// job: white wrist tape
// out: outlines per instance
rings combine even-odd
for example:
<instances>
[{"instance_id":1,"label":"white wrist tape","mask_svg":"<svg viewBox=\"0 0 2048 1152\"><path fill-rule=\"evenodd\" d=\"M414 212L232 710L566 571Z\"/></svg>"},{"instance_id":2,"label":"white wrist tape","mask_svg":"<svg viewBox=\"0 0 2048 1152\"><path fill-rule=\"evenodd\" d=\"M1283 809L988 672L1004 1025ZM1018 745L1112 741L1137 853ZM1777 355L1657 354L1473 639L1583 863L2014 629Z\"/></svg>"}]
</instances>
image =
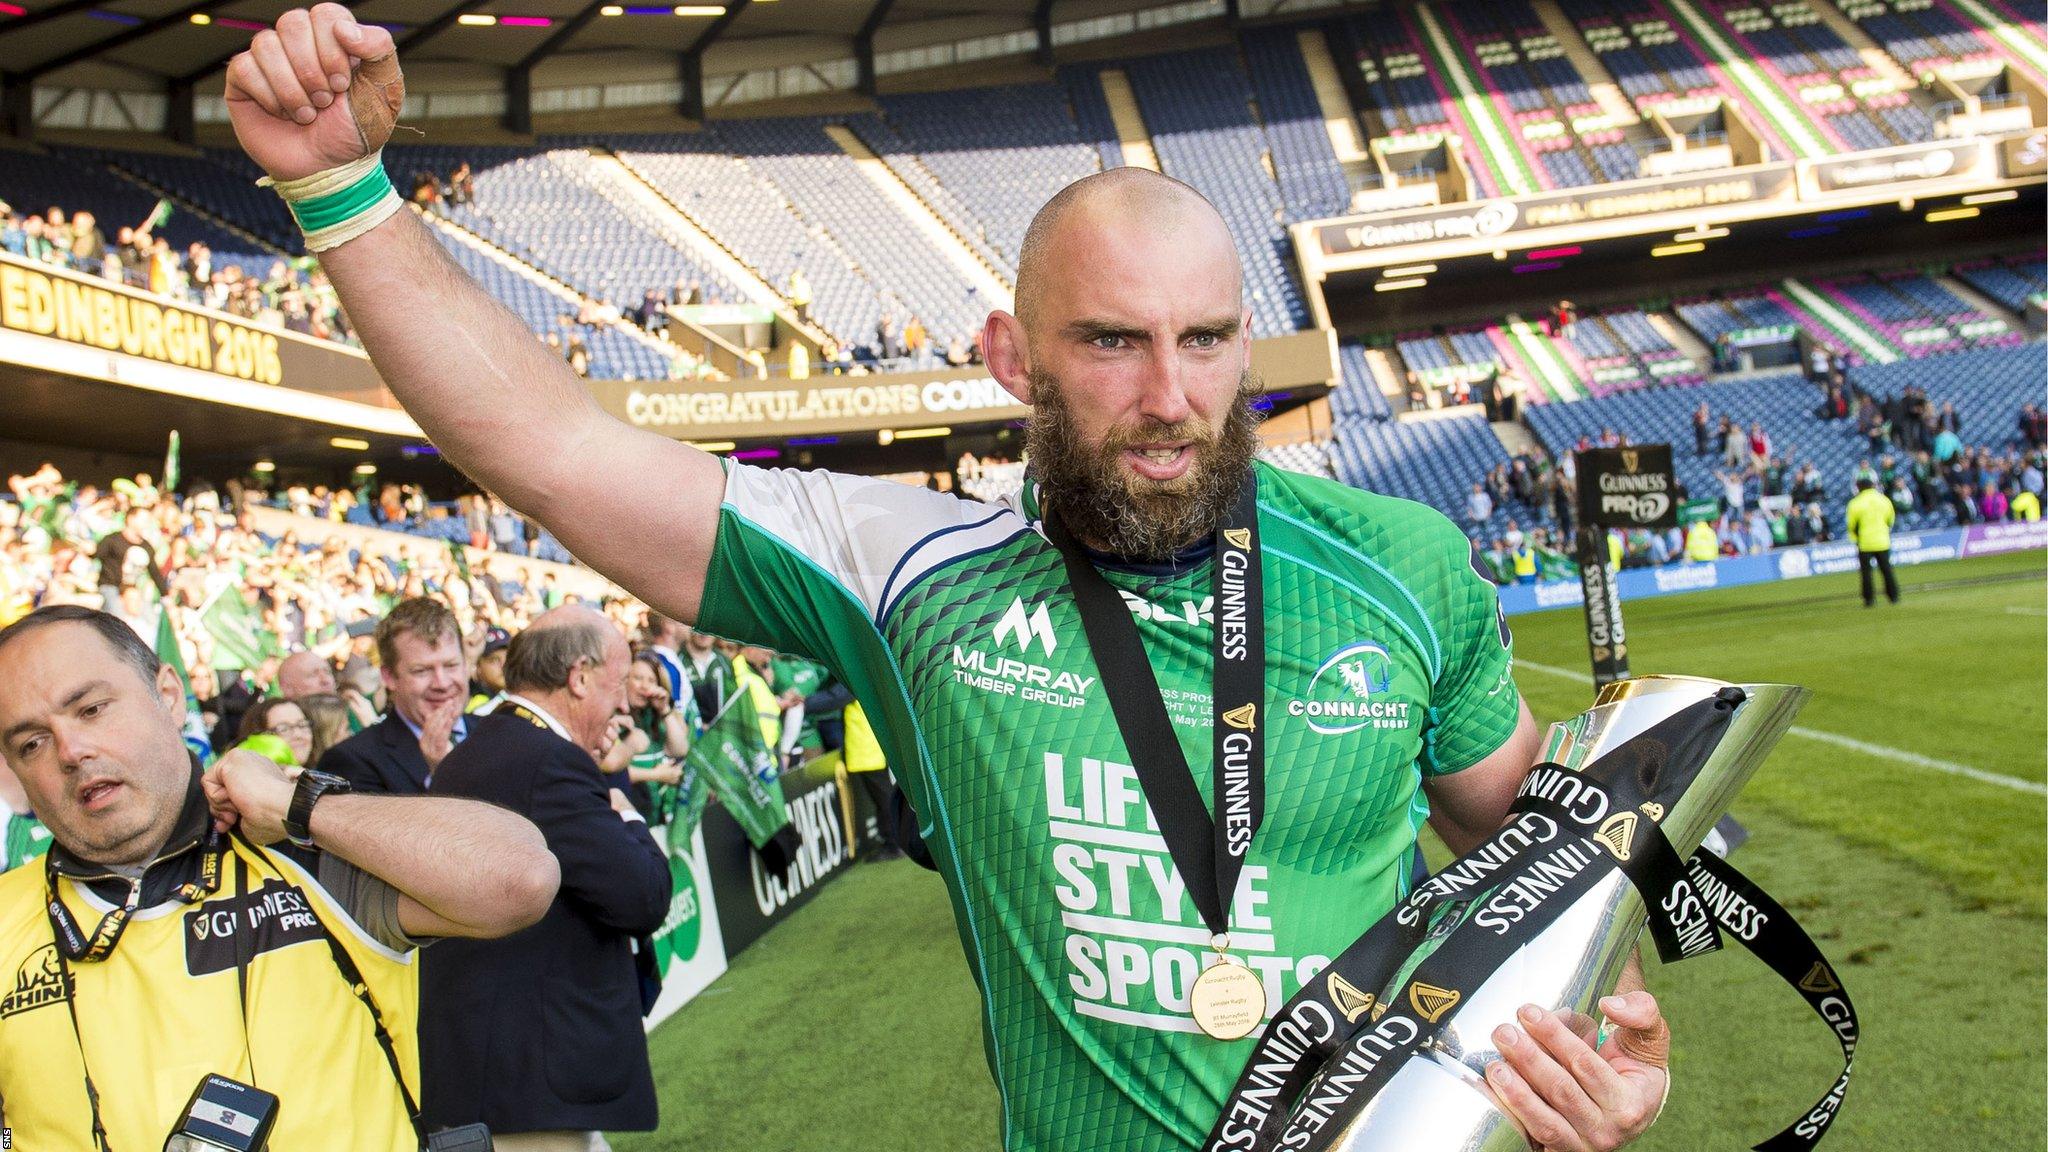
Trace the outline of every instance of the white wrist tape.
<instances>
[{"instance_id":1,"label":"white wrist tape","mask_svg":"<svg viewBox=\"0 0 2048 1152\"><path fill-rule=\"evenodd\" d=\"M383 167L380 151L356 160L303 178L279 182L266 177L259 184L270 186L284 199L304 235L308 250L315 253L328 250L371 231L404 205Z\"/></svg>"}]
</instances>

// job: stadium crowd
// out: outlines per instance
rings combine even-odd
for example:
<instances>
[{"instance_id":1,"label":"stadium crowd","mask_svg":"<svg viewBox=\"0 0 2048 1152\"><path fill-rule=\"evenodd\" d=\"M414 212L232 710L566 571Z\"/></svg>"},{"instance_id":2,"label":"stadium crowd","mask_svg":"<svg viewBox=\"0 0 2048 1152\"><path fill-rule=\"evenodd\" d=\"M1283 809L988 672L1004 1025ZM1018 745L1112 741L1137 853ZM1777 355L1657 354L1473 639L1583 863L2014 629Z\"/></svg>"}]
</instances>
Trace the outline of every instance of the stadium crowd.
<instances>
[{"instance_id":1,"label":"stadium crowd","mask_svg":"<svg viewBox=\"0 0 2048 1152\"><path fill-rule=\"evenodd\" d=\"M24 214L0 200L0 249L19 257L94 276L186 303L202 306L314 338L352 345L357 343L327 279L310 261L288 261L277 257L217 254L206 244L195 240L181 250L153 230L169 217L167 202L139 225L119 227L110 241L93 212L81 210L68 214L61 206ZM258 263L268 260L268 268L259 272Z\"/></svg>"}]
</instances>

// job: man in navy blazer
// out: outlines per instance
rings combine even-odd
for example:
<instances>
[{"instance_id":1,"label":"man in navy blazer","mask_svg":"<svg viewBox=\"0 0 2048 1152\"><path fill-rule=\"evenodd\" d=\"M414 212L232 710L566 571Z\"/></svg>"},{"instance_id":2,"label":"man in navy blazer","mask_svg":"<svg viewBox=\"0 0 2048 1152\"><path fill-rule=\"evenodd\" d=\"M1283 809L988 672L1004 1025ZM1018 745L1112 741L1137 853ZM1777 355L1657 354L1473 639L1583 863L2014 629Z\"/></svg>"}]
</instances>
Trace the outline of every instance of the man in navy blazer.
<instances>
[{"instance_id":1,"label":"man in navy blazer","mask_svg":"<svg viewBox=\"0 0 2048 1152\"><path fill-rule=\"evenodd\" d=\"M616 627L591 609L569 606L547 612L511 643L505 667L506 695L492 715L470 718L470 735L439 764L432 792L494 802L532 820L559 861L563 884L540 923L498 941L440 940L422 951L420 1025L424 1114L430 1129L484 1122L501 1152L585 1152L606 1148L601 1130L653 1130L657 1110L631 942L658 929L671 905L670 864L630 802L603 784L597 762L610 742L611 718L624 707L630 652Z\"/></svg>"},{"instance_id":2,"label":"man in navy blazer","mask_svg":"<svg viewBox=\"0 0 2048 1152\"><path fill-rule=\"evenodd\" d=\"M390 709L382 720L329 749L321 758L318 769L348 779L356 792L409 795L427 792L438 764L468 734L463 709L467 696L468 673L457 618L445 604L425 597L401 601L377 624L375 637Z\"/></svg>"}]
</instances>

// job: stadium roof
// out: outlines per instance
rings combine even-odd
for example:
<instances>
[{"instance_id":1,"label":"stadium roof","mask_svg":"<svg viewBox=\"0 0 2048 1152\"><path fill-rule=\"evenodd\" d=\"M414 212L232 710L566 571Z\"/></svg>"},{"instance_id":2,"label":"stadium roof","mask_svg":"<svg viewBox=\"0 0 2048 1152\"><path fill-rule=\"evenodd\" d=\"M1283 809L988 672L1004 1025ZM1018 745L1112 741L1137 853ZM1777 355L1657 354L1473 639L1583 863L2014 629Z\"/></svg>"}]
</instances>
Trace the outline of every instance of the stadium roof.
<instances>
[{"instance_id":1,"label":"stadium roof","mask_svg":"<svg viewBox=\"0 0 2048 1152\"><path fill-rule=\"evenodd\" d=\"M1052 25L1159 9L1167 0L745 0L675 6L610 0L346 0L361 20L390 25L413 67L447 65L442 74L519 74L557 83L648 76L654 64L673 79L679 64L702 77L852 58L862 63L866 89L872 90L875 55L984 37L1040 32L1040 45L1053 42ZM249 36L293 4L283 0L0 0L0 83L17 93L34 85L210 91L228 60L248 43ZM1237 12L1236 0L1212 2L1203 6Z\"/></svg>"}]
</instances>

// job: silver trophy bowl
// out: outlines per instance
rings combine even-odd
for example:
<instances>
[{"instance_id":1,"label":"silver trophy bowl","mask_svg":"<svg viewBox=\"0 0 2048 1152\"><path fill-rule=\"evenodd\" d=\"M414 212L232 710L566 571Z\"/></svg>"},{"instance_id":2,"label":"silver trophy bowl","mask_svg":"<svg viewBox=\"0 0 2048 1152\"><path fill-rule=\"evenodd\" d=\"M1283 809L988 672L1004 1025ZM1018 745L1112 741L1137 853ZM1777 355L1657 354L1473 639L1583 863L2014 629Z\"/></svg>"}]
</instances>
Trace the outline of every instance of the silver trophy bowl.
<instances>
[{"instance_id":1,"label":"silver trophy bowl","mask_svg":"<svg viewBox=\"0 0 2048 1152\"><path fill-rule=\"evenodd\" d=\"M1525 1152L1528 1144L1516 1124L1498 1107L1482 1071L1500 1057L1491 1034L1527 1003L1584 1015L1612 988L1646 923L1645 904L1627 877L1615 870L1572 904L1547 928L1513 955L1454 1011L1434 1042L1408 1060L1380 1092L1354 1115L1329 1147L1337 1152ZM1746 695L1710 756L1660 826L1680 857L1693 853L1791 723L1808 692L1790 685L1740 685ZM1682 676L1649 676L1615 682L1600 691L1594 708L1552 727L1543 759L1578 771L1683 708L1712 698L1727 682Z\"/></svg>"}]
</instances>

